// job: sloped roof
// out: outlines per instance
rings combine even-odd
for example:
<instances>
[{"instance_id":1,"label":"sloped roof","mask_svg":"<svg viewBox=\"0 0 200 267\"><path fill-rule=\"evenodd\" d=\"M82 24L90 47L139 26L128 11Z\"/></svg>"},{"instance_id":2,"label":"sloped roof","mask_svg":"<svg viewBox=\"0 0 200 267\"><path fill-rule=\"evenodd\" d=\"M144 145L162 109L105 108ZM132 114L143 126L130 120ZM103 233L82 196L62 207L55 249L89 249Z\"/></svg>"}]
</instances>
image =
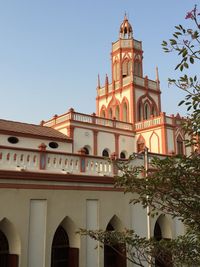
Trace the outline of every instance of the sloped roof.
<instances>
[{"instance_id":1,"label":"sloped roof","mask_svg":"<svg viewBox=\"0 0 200 267\"><path fill-rule=\"evenodd\" d=\"M35 137L44 139L44 138L57 140L64 141L68 141L72 140L62 133L52 128L45 126L43 126L31 124L19 122L6 120L0 119L0 133L7 134L17 135L31 137Z\"/></svg>"}]
</instances>

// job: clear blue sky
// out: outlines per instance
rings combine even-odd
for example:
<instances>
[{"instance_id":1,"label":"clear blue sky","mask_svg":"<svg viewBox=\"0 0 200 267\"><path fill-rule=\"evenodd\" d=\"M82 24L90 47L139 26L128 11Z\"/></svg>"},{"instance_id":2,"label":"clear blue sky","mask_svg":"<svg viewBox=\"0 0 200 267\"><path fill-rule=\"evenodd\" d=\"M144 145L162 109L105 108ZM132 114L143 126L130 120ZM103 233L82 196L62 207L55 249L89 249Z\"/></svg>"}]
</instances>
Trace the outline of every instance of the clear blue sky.
<instances>
[{"instance_id":1,"label":"clear blue sky","mask_svg":"<svg viewBox=\"0 0 200 267\"><path fill-rule=\"evenodd\" d=\"M117 40L120 25L126 11L134 31L134 38L143 41L144 59L144 74L154 80L156 64L159 68L162 92L162 100L163 110L169 114L177 112L177 103L184 95L176 89L168 88L167 78L174 76L174 68L178 58L164 54L161 47L162 40L170 38L175 25L187 23L184 18L187 11L191 10L198 1L188 0L169 0L165 1L157 0L98 0L78 0L0 0L0 89L1 95L0 118L33 123L39 123L42 119L47 120L55 114L60 114L65 112L71 107L80 112L89 114L95 111L95 104L97 77L99 72L103 84L106 72L110 77L110 61L111 43Z\"/></svg>"}]
</instances>

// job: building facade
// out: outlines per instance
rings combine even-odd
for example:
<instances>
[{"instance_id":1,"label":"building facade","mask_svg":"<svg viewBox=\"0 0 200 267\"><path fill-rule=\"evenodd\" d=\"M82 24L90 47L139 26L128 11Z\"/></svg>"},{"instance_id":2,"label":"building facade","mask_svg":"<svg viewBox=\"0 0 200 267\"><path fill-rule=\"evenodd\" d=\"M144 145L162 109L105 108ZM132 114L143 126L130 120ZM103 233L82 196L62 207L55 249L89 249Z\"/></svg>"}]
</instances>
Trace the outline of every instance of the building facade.
<instances>
[{"instance_id":1,"label":"building facade","mask_svg":"<svg viewBox=\"0 0 200 267\"><path fill-rule=\"evenodd\" d=\"M156 218L149 219L146 210L139 205L134 206L129 205L130 195L124 195L123 190L115 188L113 176L117 174L116 170L107 158L122 158L125 162L131 154L142 152L146 146L149 151L149 161L154 154L160 157L176 154L191 154L192 148L185 148L183 141L185 137L181 127L182 118L178 115L167 116L161 107L161 94L160 83L157 68L155 81L143 76L143 57L142 42L135 40L133 36L133 29L125 15L119 31L119 39L112 44L111 59L112 76L109 81L107 74L103 87L98 77L96 104L96 113L90 115L79 113L71 108L66 114L56 115L48 121L42 121L40 125L0 120L0 267L61 267L65 266L76 267L124 267L134 266L119 256L107 247L101 247L88 237L81 237L76 233L80 228L93 229L121 230L125 228L134 229L139 235L148 237L153 236L160 231L162 238L172 238L183 232L183 227L179 222L161 214ZM135 160L133 164L144 165L144 157Z\"/></svg>"}]
</instances>

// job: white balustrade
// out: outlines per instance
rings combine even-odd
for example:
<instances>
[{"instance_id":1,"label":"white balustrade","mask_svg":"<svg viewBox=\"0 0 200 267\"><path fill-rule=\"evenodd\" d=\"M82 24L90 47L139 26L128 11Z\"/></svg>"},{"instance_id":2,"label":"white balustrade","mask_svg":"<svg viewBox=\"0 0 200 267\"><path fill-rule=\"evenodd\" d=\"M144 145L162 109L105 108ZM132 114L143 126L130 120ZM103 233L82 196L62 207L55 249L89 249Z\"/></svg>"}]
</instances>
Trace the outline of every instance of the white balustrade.
<instances>
[{"instance_id":1,"label":"white balustrade","mask_svg":"<svg viewBox=\"0 0 200 267\"><path fill-rule=\"evenodd\" d=\"M161 116L153 118L152 118L148 120L140 121L142 122L137 122L135 125L135 129L138 130L146 128L157 125L161 124L161 118L162 120Z\"/></svg>"},{"instance_id":2,"label":"white balustrade","mask_svg":"<svg viewBox=\"0 0 200 267\"><path fill-rule=\"evenodd\" d=\"M23 151L8 149L0 149L0 169L4 169L5 170L9 169L18 170L26 170L27 168L31 170L34 170L39 168L39 153L30 151Z\"/></svg>"},{"instance_id":3,"label":"white balustrade","mask_svg":"<svg viewBox=\"0 0 200 267\"><path fill-rule=\"evenodd\" d=\"M103 158L99 158L88 156L80 155L64 154L60 154L36 151L36 152L24 150L17 150L8 148L2 148L0 151L0 170L4 170L23 171L45 172L69 174L77 174L101 176L106 175L113 176L111 163L107 160ZM40 153L46 154L46 161L45 168L41 170L40 167Z\"/></svg>"}]
</instances>

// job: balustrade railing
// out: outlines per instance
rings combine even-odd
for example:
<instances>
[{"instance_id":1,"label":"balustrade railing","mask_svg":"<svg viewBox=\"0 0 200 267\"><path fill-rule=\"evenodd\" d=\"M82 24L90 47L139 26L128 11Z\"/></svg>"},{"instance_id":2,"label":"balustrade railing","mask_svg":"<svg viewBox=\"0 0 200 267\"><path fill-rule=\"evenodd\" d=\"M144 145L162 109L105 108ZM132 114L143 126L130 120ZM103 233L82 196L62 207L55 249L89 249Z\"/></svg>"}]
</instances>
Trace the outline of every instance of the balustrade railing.
<instances>
[{"instance_id":1,"label":"balustrade railing","mask_svg":"<svg viewBox=\"0 0 200 267\"><path fill-rule=\"evenodd\" d=\"M116 128L127 130L133 130L133 125L130 123L125 122L116 120L108 119L100 117L98 117L94 115L90 115L79 113L72 111L69 112L60 116L55 117L51 120L44 123L45 126L49 126L50 127L59 123L71 120L71 121L88 123L91 124L95 124L101 126L111 127Z\"/></svg>"},{"instance_id":2,"label":"balustrade railing","mask_svg":"<svg viewBox=\"0 0 200 267\"><path fill-rule=\"evenodd\" d=\"M50 153L47 151L34 151L36 152L19 149L16 150L11 148L0 148L0 170L26 171L43 172L59 173L68 174L77 174L90 175L113 176L113 171L112 164L108 160L104 158L81 155Z\"/></svg>"},{"instance_id":3,"label":"balustrade railing","mask_svg":"<svg viewBox=\"0 0 200 267\"><path fill-rule=\"evenodd\" d=\"M162 123L162 116L158 116L160 117L154 117L148 120L141 121L136 123L135 126L135 130L138 130L146 128L153 126L158 125Z\"/></svg>"}]
</instances>

